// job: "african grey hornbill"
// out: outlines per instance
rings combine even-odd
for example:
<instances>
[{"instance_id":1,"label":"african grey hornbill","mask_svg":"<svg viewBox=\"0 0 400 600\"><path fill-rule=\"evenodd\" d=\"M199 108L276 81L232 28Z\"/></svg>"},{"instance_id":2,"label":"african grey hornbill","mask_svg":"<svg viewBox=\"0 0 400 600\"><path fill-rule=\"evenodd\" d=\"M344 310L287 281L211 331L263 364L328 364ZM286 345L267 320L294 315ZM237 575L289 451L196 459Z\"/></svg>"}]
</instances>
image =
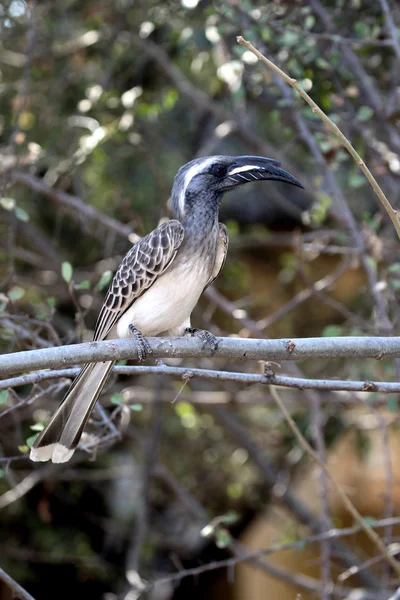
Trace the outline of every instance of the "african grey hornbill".
<instances>
[{"instance_id":1,"label":"african grey hornbill","mask_svg":"<svg viewBox=\"0 0 400 600\"><path fill-rule=\"evenodd\" d=\"M190 316L201 294L218 276L224 264L228 247L228 235L226 227L218 222L219 206L223 194L239 185L259 180L276 180L303 187L298 180L280 167L280 163L272 159L253 156L212 156L195 159L180 168L175 178L171 195L171 213L174 218L162 224L135 244L124 258L111 283L97 321L94 336L95 341L133 336L138 346L139 359L144 359L150 350L144 336L196 334L215 349L217 340L208 332L191 328ZM68 461L76 448L97 399L114 365L114 360L102 363L90 363L83 368L72 384L57 411L33 444L30 455L33 461L51 460L58 463Z\"/></svg>"}]
</instances>

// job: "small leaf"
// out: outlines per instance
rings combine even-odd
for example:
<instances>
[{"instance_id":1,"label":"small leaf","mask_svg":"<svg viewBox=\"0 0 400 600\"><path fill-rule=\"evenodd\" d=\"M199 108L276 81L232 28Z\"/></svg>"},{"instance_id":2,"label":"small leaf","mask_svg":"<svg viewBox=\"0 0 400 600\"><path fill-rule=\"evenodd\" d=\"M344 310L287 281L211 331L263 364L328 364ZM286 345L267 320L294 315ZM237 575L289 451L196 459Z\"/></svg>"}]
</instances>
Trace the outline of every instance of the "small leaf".
<instances>
[{"instance_id":1,"label":"small leaf","mask_svg":"<svg viewBox=\"0 0 400 600\"><path fill-rule=\"evenodd\" d=\"M32 446L34 442L39 435L39 432L31 436L26 439L26 443L28 448L30 449Z\"/></svg>"},{"instance_id":2,"label":"small leaf","mask_svg":"<svg viewBox=\"0 0 400 600\"><path fill-rule=\"evenodd\" d=\"M117 393L113 393L111 397L111 403L115 405L120 405L124 402L123 401L121 394Z\"/></svg>"},{"instance_id":3,"label":"small leaf","mask_svg":"<svg viewBox=\"0 0 400 600\"><path fill-rule=\"evenodd\" d=\"M102 275L96 287L98 291L102 291L110 282L112 277L112 271L110 270L106 270Z\"/></svg>"},{"instance_id":4,"label":"small leaf","mask_svg":"<svg viewBox=\"0 0 400 600\"><path fill-rule=\"evenodd\" d=\"M90 287L90 283L88 280L84 280L83 282L77 283L74 284L74 289L79 290L85 289L89 289Z\"/></svg>"},{"instance_id":5,"label":"small leaf","mask_svg":"<svg viewBox=\"0 0 400 600\"><path fill-rule=\"evenodd\" d=\"M226 525L233 524L237 522L239 518L239 515L234 511L230 511L224 515L223 514L220 518L220 523L225 523Z\"/></svg>"},{"instance_id":6,"label":"small leaf","mask_svg":"<svg viewBox=\"0 0 400 600\"><path fill-rule=\"evenodd\" d=\"M5 209L5 210L10 211L14 210L16 204L14 199L13 198L3 197L1 198L0 199L0 206Z\"/></svg>"},{"instance_id":7,"label":"small leaf","mask_svg":"<svg viewBox=\"0 0 400 600\"><path fill-rule=\"evenodd\" d=\"M11 301L17 301L21 299L25 294L25 290L22 288L18 286L14 286L9 290L8 294L8 298L9 297Z\"/></svg>"},{"instance_id":8,"label":"small leaf","mask_svg":"<svg viewBox=\"0 0 400 600\"><path fill-rule=\"evenodd\" d=\"M370 516L365 516L364 518L363 516L363 520L367 525L371 526L371 527L376 525L377 521L376 519Z\"/></svg>"},{"instance_id":9,"label":"small leaf","mask_svg":"<svg viewBox=\"0 0 400 600\"><path fill-rule=\"evenodd\" d=\"M29 449L30 448L26 445L20 445L22 446L18 446L18 449L21 453L26 454L28 453Z\"/></svg>"},{"instance_id":10,"label":"small leaf","mask_svg":"<svg viewBox=\"0 0 400 600\"><path fill-rule=\"evenodd\" d=\"M1 293L0 294L0 312L3 312L7 305L9 301L9 299L5 294Z\"/></svg>"},{"instance_id":11,"label":"small leaf","mask_svg":"<svg viewBox=\"0 0 400 600\"><path fill-rule=\"evenodd\" d=\"M71 281L73 273L73 269L71 264L68 262L63 262L62 265L61 270L62 278L68 283Z\"/></svg>"},{"instance_id":12,"label":"small leaf","mask_svg":"<svg viewBox=\"0 0 400 600\"><path fill-rule=\"evenodd\" d=\"M143 405L139 403L134 403L136 404L129 405L129 407L132 411L137 412L139 412L143 410Z\"/></svg>"},{"instance_id":13,"label":"small leaf","mask_svg":"<svg viewBox=\"0 0 400 600\"><path fill-rule=\"evenodd\" d=\"M367 182L366 178L362 175L358 173L351 173L348 178L348 182L350 187L356 189L362 186Z\"/></svg>"},{"instance_id":14,"label":"small leaf","mask_svg":"<svg viewBox=\"0 0 400 600\"><path fill-rule=\"evenodd\" d=\"M397 414L399 406L398 399L396 394L389 394L387 397L386 401L387 409L392 412Z\"/></svg>"},{"instance_id":15,"label":"small leaf","mask_svg":"<svg viewBox=\"0 0 400 600\"><path fill-rule=\"evenodd\" d=\"M51 297L47 298L47 303L51 309L54 309L56 305L56 299L54 297Z\"/></svg>"},{"instance_id":16,"label":"small leaf","mask_svg":"<svg viewBox=\"0 0 400 600\"><path fill-rule=\"evenodd\" d=\"M357 116L360 121L365 121L370 120L374 113L373 109L369 106L362 106L358 109L357 114Z\"/></svg>"},{"instance_id":17,"label":"small leaf","mask_svg":"<svg viewBox=\"0 0 400 600\"><path fill-rule=\"evenodd\" d=\"M31 426L30 427L31 430L37 432L41 432L44 428L44 424L40 422L38 422Z\"/></svg>"},{"instance_id":18,"label":"small leaf","mask_svg":"<svg viewBox=\"0 0 400 600\"><path fill-rule=\"evenodd\" d=\"M322 335L325 337L337 337L341 335L342 334L342 330L340 326L336 325L327 325L323 330Z\"/></svg>"},{"instance_id":19,"label":"small leaf","mask_svg":"<svg viewBox=\"0 0 400 600\"><path fill-rule=\"evenodd\" d=\"M7 402L8 394L8 390L1 390L0 393L0 405L8 403Z\"/></svg>"},{"instance_id":20,"label":"small leaf","mask_svg":"<svg viewBox=\"0 0 400 600\"><path fill-rule=\"evenodd\" d=\"M3 469L0 468L0 479L4 476L4 472L5 473Z\"/></svg>"},{"instance_id":21,"label":"small leaf","mask_svg":"<svg viewBox=\"0 0 400 600\"><path fill-rule=\"evenodd\" d=\"M28 222L30 218L29 215L23 208L16 206L15 209L15 214L18 220L22 221L23 222Z\"/></svg>"},{"instance_id":22,"label":"small leaf","mask_svg":"<svg viewBox=\"0 0 400 600\"><path fill-rule=\"evenodd\" d=\"M221 549L225 548L232 542L232 538L230 533L226 529L220 528L216 533L216 546Z\"/></svg>"}]
</instances>

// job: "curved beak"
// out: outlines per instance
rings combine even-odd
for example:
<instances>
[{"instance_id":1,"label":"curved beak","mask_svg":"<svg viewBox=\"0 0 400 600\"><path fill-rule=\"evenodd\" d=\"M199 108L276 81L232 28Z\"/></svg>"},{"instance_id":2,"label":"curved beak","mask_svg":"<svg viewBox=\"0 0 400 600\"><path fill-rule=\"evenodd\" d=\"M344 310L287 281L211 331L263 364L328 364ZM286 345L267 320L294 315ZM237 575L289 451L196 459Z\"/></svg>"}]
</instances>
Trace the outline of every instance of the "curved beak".
<instances>
[{"instance_id":1,"label":"curved beak","mask_svg":"<svg viewBox=\"0 0 400 600\"><path fill-rule=\"evenodd\" d=\"M292 175L280 167L281 163L273 159L256 156L241 156L236 158L229 168L227 173L227 177L236 184L241 184L253 181L268 180L276 180L291 184L304 189L304 186Z\"/></svg>"}]
</instances>

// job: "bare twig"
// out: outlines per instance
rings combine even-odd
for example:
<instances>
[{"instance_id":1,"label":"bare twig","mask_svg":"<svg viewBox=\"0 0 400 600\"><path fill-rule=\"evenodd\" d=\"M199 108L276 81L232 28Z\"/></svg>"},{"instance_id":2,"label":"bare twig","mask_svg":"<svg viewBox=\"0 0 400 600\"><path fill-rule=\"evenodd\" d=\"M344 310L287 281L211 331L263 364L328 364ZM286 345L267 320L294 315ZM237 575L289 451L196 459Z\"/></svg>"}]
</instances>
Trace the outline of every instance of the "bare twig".
<instances>
[{"instance_id":1,"label":"bare twig","mask_svg":"<svg viewBox=\"0 0 400 600\"><path fill-rule=\"evenodd\" d=\"M281 77L298 92L301 97L311 106L312 112L318 115L328 127L339 139L343 145L354 159L367 178L377 196L387 212L394 226L400 239L400 222L397 213L393 208L372 174L360 156L341 131L301 87L297 82L297 80L289 76L261 53L249 42L245 40L242 36L238 36L237 40L239 44L244 46L256 56L260 60Z\"/></svg>"},{"instance_id":2,"label":"bare twig","mask_svg":"<svg viewBox=\"0 0 400 600\"><path fill-rule=\"evenodd\" d=\"M276 484L280 481L279 473L262 450L261 451L257 445L249 435L234 414L228 411L223 407L212 407L212 413L224 426L227 430L242 447L246 449L253 462L258 468L263 477L265 483L271 489L273 494L276 488ZM305 506L287 486L284 491L278 495L277 501L284 503L287 507L297 519L314 533L319 534L324 531L325 524L316 516ZM349 568L360 562L351 550L339 540L335 540L332 544L332 548L340 559L341 563L345 565ZM379 589L379 581L372 572L366 571L361 574L364 584L374 589Z\"/></svg>"},{"instance_id":3,"label":"bare twig","mask_svg":"<svg viewBox=\"0 0 400 600\"><path fill-rule=\"evenodd\" d=\"M273 374L258 374L237 372L221 371L208 369L165 366L167 365L149 366L143 365L139 366L114 366L113 373L132 376L150 374L183 378L187 380L192 379L201 379L219 381L228 381L246 384L273 384L279 387L287 387L301 390L308 389L314 389L324 391L331 391L374 392L387 394L400 392L400 382L356 381L319 379L284 376ZM7 379L0 381L0 390L38 383L54 379L71 378L76 376L79 372L78 368L55 370L43 370ZM370 398L368 402L374 402ZM344 399L339 399L340 403ZM332 401L331 397L328 402Z\"/></svg>"},{"instance_id":4,"label":"bare twig","mask_svg":"<svg viewBox=\"0 0 400 600\"><path fill-rule=\"evenodd\" d=\"M363 518L340 485L325 464L311 447L300 431L295 422L286 408L275 387L271 386L271 392L278 406L282 412L298 442L303 449L316 463L325 473L337 492L346 508L369 538L384 556L398 577L400 577L400 564L390 553L381 539Z\"/></svg>"}]
</instances>

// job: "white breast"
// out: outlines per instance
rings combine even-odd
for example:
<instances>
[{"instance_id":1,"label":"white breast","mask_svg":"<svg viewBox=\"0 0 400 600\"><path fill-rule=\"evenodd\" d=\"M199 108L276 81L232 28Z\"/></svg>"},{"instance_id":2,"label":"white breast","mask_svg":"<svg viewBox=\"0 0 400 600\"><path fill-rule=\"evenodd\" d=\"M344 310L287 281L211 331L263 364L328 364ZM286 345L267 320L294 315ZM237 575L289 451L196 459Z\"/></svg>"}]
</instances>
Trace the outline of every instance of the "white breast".
<instances>
[{"instance_id":1,"label":"white breast","mask_svg":"<svg viewBox=\"0 0 400 600\"><path fill-rule=\"evenodd\" d=\"M177 330L181 325L188 326L191 314L209 278L209 274L206 269L202 270L193 267L193 263L186 263L169 270L157 279L155 283L138 299L132 305L120 319L116 328L117 337L122 338L130 336L129 327L131 323L146 336L154 336L166 331Z\"/></svg>"}]
</instances>

